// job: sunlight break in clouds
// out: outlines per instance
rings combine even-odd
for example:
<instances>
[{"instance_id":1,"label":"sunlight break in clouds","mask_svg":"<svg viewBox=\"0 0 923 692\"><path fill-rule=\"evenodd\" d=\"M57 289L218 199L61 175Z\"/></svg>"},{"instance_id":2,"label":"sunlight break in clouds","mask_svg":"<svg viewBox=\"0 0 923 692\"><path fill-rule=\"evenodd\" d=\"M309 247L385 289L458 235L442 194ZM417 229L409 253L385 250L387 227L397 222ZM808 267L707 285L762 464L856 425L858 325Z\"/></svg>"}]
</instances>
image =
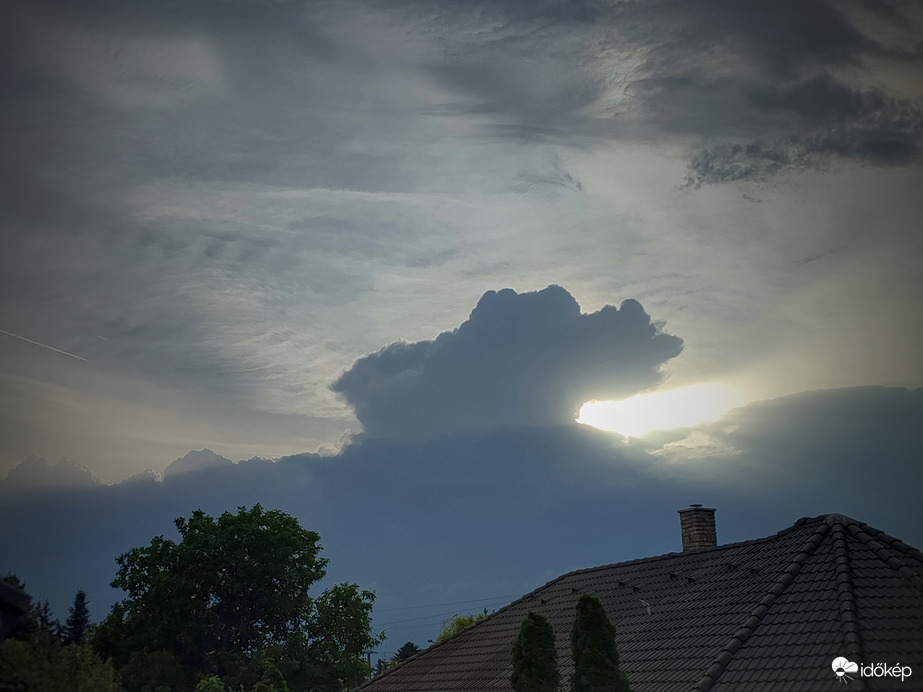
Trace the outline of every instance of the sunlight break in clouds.
<instances>
[{"instance_id":1,"label":"sunlight break in clouds","mask_svg":"<svg viewBox=\"0 0 923 692\"><path fill-rule=\"evenodd\" d=\"M589 401L581 407L577 422L627 436L639 436L654 430L663 430L694 425L718 419L733 407L744 403L740 390L728 385L713 383L703 383L667 391L642 394L617 401Z\"/></svg>"}]
</instances>

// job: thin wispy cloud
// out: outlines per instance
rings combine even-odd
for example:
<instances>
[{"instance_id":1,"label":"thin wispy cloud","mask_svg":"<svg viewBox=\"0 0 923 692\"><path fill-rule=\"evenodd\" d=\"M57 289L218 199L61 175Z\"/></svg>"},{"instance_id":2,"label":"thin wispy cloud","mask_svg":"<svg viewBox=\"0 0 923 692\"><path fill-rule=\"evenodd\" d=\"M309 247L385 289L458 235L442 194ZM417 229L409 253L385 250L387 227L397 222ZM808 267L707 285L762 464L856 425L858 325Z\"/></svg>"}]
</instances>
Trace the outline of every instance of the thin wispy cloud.
<instances>
[{"instance_id":1,"label":"thin wispy cloud","mask_svg":"<svg viewBox=\"0 0 923 692\"><path fill-rule=\"evenodd\" d=\"M738 514L741 539L774 532L803 514L842 510L911 541L921 521L911 497L923 342L923 164L923 13L917 3L753 0L684 2L360 0L150 2L14 0L0 29L0 122L5 129L0 169L0 324L12 330L0 333L0 479L31 456L29 479L58 478L53 497L29 506L22 489L6 494L35 515L33 534L3 533L3 554L42 598L52 586L30 544L59 545L58 559L86 550L85 584L100 583L115 554L170 529L170 519L200 506L215 513L258 500L290 508L327 539L348 580L367 581L394 607L520 591L566 570L672 548L674 508L701 500ZM733 385L748 405L714 423L624 440L572 422L581 402L717 382ZM611 525L620 506L650 520L635 536L613 528L605 548L574 539ZM565 568L550 570L531 525L542 525ZM205 448L233 462L193 468L187 452ZM885 467L900 482L895 501L874 472ZM110 485L76 486L83 473L63 456ZM528 545L510 561L507 547L523 536ZM832 474L856 480L846 490L829 482ZM79 530L101 539L78 549ZM86 523L60 521L66 510Z\"/></svg>"},{"instance_id":2,"label":"thin wispy cloud","mask_svg":"<svg viewBox=\"0 0 923 692\"><path fill-rule=\"evenodd\" d=\"M87 359L77 355L31 339L0 329L0 333L13 338L53 351L72 358L86 362Z\"/></svg>"}]
</instances>

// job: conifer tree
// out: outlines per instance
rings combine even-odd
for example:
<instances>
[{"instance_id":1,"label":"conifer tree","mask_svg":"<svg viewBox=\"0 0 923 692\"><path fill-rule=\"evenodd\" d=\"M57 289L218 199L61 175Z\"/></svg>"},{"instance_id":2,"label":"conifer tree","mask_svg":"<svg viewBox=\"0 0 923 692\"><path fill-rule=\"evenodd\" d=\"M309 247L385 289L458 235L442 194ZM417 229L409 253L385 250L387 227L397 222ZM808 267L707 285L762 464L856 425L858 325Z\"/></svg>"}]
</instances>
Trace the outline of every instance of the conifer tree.
<instances>
[{"instance_id":1,"label":"conifer tree","mask_svg":"<svg viewBox=\"0 0 923 692\"><path fill-rule=\"evenodd\" d=\"M511 681L514 692L556 692L560 683L553 629L545 617L530 611L522 624L512 652L513 671Z\"/></svg>"},{"instance_id":2,"label":"conifer tree","mask_svg":"<svg viewBox=\"0 0 923 692\"><path fill-rule=\"evenodd\" d=\"M571 681L572 692L631 692L627 678L619 667L619 657L615 643L615 627L611 624L599 599L594 596L584 595L578 601L574 626L571 639L573 660L575 669Z\"/></svg>"},{"instance_id":3,"label":"conifer tree","mask_svg":"<svg viewBox=\"0 0 923 692\"><path fill-rule=\"evenodd\" d=\"M420 648L412 642L408 641L398 650L393 658L393 662L402 662L406 660L420 652Z\"/></svg>"},{"instance_id":4,"label":"conifer tree","mask_svg":"<svg viewBox=\"0 0 923 692\"><path fill-rule=\"evenodd\" d=\"M69 615L66 621L65 628L66 643L83 643L86 631L89 625L89 613L87 603L86 593L81 589L76 593L73 605L69 608Z\"/></svg>"}]
</instances>

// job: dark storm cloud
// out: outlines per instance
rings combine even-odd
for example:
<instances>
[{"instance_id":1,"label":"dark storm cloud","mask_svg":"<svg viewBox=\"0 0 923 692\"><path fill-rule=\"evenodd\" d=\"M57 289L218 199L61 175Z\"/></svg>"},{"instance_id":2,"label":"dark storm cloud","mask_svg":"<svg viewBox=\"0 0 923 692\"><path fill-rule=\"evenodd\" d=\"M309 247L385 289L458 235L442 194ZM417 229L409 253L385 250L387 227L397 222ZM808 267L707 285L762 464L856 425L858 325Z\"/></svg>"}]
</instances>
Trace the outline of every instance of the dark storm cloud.
<instances>
[{"instance_id":1,"label":"dark storm cloud","mask_svg":"<svg viewBox=\"0 0 923 692\"><path fill-rule=\"evenodd\" d=\"M0 573L18 572L36 597L48 598L61 616L78 586L87 589L97 618L119 594L106 586L115 574L115 556L158 535L175 536L171 520L200 508L213 515L257 502L293 513L304 526L320 532L334 581L352 580L377 590L381 609L525 592L568 570L679 550L679 532L675 510L695 501L718 507L719 541L729 542L767 535L792 524L798 517L838 511L879 527L917 547L923 545L923 520L916 497L923 475L919 460L923 391L894 388L857 388L813 392L745 406L717 423L668 435L699 433L714 443L703 457L693 446L662 448L640 439L632 442L579 425L498 429L411 442L363 438L334 458L307 454L271 461L256 459L230 464L206 450L189 455L162 481L143 475L116 485L24 489L0 480ZM424 640L438 629L437 623L415 635Z\"/></svg>"},{"instance_id":2,"label":"dark storm cloud","mask_svg":"<svg viewBox=\"0 0 923 692\"><path fill-rule=\"evenodd\" d=\"M842 511L875 525L892 525L894 532L917 544L923 543L923 535L915 526L923 518L911 494L923 484L923 468L918 451L923 443L923 390L869 386L812 391L755 403L731 411L719 421L689 430L655 433L645 441L658 447L655 455L672 460L663 470L680 476L687 472L711 479L738 492L760 495L780 509L799 511L812 501L819 511Z\"/></svg>"},{"instance_id":3,"label":"dark storm cloud","mask_svg":"<svg viewBox=\"0 0 923 692\"><path fill-rule=\"evenodd\" d=\"M826 167L832 159L847 159L877 165L908 164L918 159L923 133L923 110L909 101L891 98L879 91L857 90L826 77L818 77L782 87L754 88L747 97L763 117L773 118L778 115L796 123L789 134L743 144L735 143L712 146L695 155L691 162L689 184L697 188L703 184L728 182L744 179L764 180L781 171Z\"/></svg>"},{"instance_id":4,"label":"dark storm cloud","mask_svg":"<svg viewBox=\"0 0 923 692\"><path fill-rule=\"evenodd\" d=\"M840 160L876 165L906 164L917 160L923 140L923 120L919 101L886 79L890 71L923 66L923 39L919 22L908 3L868 3L849 8L826 0L737 2L710 0L692 5L671 0L649 2L521 4L517 2L449 4L462 17L461 7L475 7L497 20L482 40L448 40L450 60L430 68L441 86L459 95L456 103L443 106L443 114L483 115L482 131L490 136L522 142L583 146L588 137L661 139L665 135L702 138L690 157L689 187L740 180L764 180L785 171L830 170ZM875 31L867 17L888 25L889 31ZM553 59L543 49L552 39L556 48Z\"/></svg>"},{"instance_id":5,"label":"dark storm cloud","mask_svg":"<svg viewBox=\"0 0 923 692\"><path fill-rule=\"evenodd\" d=\"M378 54L363 32L368 30L321 2L231 3L59 3L38 3L28 32L11 33L3 51L4 111L20 132L8 148L12 183L29 193L10 196L17 205L48 206L30 200L70 193L72 182L56 177L30 182L34 172L92 162L118 167L118 181L178 175L193 179L373 190L406 191L423 182L406 156L407 147L420 146L420 127L413 136L400 125L419 116L437 134L453 133L451 117L463 118L477 136L530 144L585 147L594 139L701 137L690 157L690 186L770 177L784 170L824 169L840 158L878 165L916 161L921 145L919 104L854 81L856 73L873 82L880 76L866 69L867 58L918 66L922 58L919 31L903 3L866 4L866 12L890 23L900 40L869 34L860 16L827 1L791 2L706 0L693 6L671 0L647 2L437 2L402 0L357 8L351 19L383 11L421 45L413 57ZM208 44L223 79L179 68L159 55L129 60L138 35L163 39L191 33ZM55 41L54 26L63 26L90 46L114 44L83 66L84 75L110 75L87 89L40 56ZM415 97L391 104L385 92L399 93L405 85ZM68 113L49 134L47 113ZM149 95L143 104L125 104L128 92ZM396 72L387 61L400 57ZM415 83L425 73L430 84Z\"/></svg>"},{"instance_id":6,"label":"dark storm cloud","mask_svg":"<svg viewBox=\"0 0 923 692\"><path fill-rule=\"evenodd\" d=\"M758 0L742 3L731 0L709 0L691 5L675 0L667 0L662 2L625 4L624 11L629 18L637 11L639 16L655 20L651 30L662 31L661 39L650 37L660 48L654 59L672 68L680 57L687 58L717 49L731 50L775 78L791 78L812 67L827 68L854 63L864 51L882 49L861 31L844 11L828 0Z\"/></svg>"},{"instance_id":7,"label":"dark storm cloud","mask_svg":"<svg viewBox=\"0 0 923 692\"><path fill-rule=\"evenodd\" d=\"M829 501L837 497L885 517L890 514L903 522L911 516L910 503L898 502L888 506L887 497L902 497L898 484L918 489L923 483L923 468L919 453L921 438L920 422L923 418L923 389L911 389L867 386L844 389L807 392L753 404L734 411L709 429L720 443L740 450L742 470L749 469L765 477L773 485L803 484L804 488L827 489Z\"/></svg>"},{"instance_id":8,"label":"dark storm cloud","mask_svg":"<svg viewBox=\"0 0 923 692\"><path fill-rule=\"evenodd\" d=\"M663 3L627 5L627 17L636 9L662 32L648 37L651 58L628 90L644 108L641 113L678 134L699 135L711 141L691 157L689 187L740 180L764 180L781 172L827 168L841 159L882 166L917 161L923 135L923 114L919 102L853 81L858 74L868 79L867 59L921 65L919 28L910 17L903 16L900 4L889 5L889 16L904 19L897 33L918 45L910 52L867 34L860 18L828 2L765 2L737 3L718 1L686 5Z\"/></svg>"},{"instance_id":9,"label":"dark storm cloud","mask_svg":"<svg viewBox=\"0 0 923 692\"><path fill-rule=\"evenodd\" d=\"M510 289L486 292L466 322L453 331L440 334L435 340L410 343L397 342L359 360L331 386L334 391L343 394L370 437L413 438L498 426L558 424L573 421L581 404L590 399L621 398L656 385L660 379L659 366L680 353L683 341L660 331L636 300L625 300L619 309L609 305L594 314L582 314L576 300L562 287L550 286L542 291L519 294Z\"/></svg>"}]
</instances>

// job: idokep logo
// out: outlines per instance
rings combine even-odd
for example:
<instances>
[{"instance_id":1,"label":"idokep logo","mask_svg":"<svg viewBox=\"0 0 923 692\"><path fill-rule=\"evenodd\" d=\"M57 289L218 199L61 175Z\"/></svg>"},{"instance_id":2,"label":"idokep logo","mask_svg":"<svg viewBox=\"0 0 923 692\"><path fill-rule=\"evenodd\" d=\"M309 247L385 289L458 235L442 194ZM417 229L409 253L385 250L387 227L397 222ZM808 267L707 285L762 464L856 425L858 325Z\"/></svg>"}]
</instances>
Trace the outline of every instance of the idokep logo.
<instances>
[{"instance_id":1,"label":"idokep logo","mask_svg":"<svg viewBox=\"0 0 923 692\"><path fill-rule=\"evenodd\" d=\"M857 663L851 662L844 657L838 657L833 660L831 666L839 681L846 682L847 680L854 679L847 674L849 673L857 673L859 668Z\"/></svg>"},{"instance_id":2,"label":"idokep logo","mask_svg":"<svg viewBox=\"0 0 923 692\"><path fill-rule=\"evenodd\" d=\"M898 664L892 665L885 663L873 663L860 665L843 657L838 657L833 660L831 666L839 682L845 682L855 679L855 675L866 678L899 678L902 682L913 674L910 666Z\"/></svg>"}]
</instances>

